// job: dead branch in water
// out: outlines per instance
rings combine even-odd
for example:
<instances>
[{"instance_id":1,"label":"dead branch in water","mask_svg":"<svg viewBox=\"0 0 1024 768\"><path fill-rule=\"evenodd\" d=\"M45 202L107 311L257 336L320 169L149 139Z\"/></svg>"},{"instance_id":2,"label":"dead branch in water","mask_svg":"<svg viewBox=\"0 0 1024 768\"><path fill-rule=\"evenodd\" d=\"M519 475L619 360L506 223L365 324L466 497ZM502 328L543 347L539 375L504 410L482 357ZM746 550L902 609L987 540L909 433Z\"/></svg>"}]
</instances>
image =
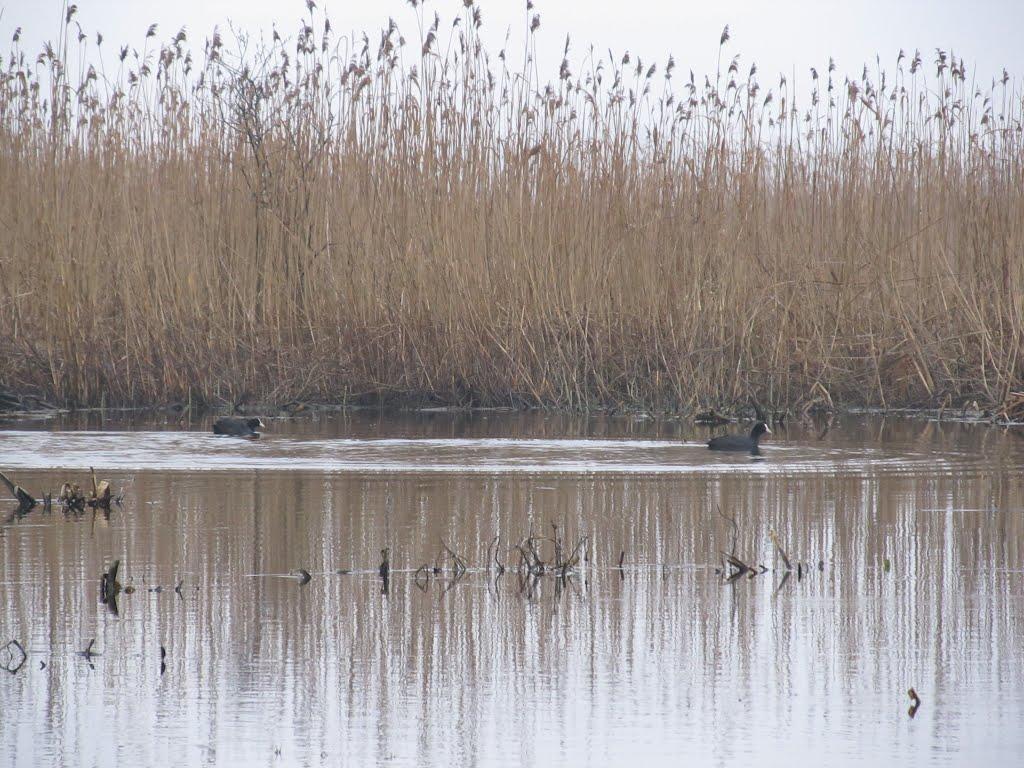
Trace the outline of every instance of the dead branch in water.
<instances>
[{"instance_id":1,"label":"dead branch in water","mask_svg":"<svg viewBox=\"0 0 1024 768\"><path fill-rule=\"evenodd\" d=\"M734 569L727 577L727 581L732 581L744 575L753 571L752 567L738 558L734 554L722 552L722 555L726 564Z\"/></svg>"},{"instance_id":2,"label":"dead branch in water","mask_svg":"<svg viewBox=\"0 0 1024 768\"><path fill-rule=\"evenodd\" d=\"M27 659L27 655L23 647L18 640L12 639L2 648L0 648L0 667L13 674L17 673L24 664Z\"/></svg>"},{"instance_id":3,"label":"dead branch in water","mask_svg":"<svg viewBox=\"0 0 1024 768\"><path fill-rule=\"evenodd\" d=\"M521 554L520 567L527 573L531 575L539 576L544 574L546 569L546 563L540 556L534 544L535 538L531 535L515 546Z\"/></svg>"},{"instance_id":4,"label":"dead branch in water","mask_svg":"<svg viewBox=\"0 0 1024 768\"><path fill-rule=\"evenodd\" d=\"M908 710L908 714L910 718L914 718L921 704L921 700L918 695L915 689L912 686L908 691L908 695L911 699L912 703Z\"/></svg>"},{"instance_id":5,"label":"dead branch in water","mask_svg":"<svg viewBox=\"0 0 1024 768\"><path fill-rule=\"evenodd\" d=\"M443 539L441 543L444 550L449 556L453 563L453 573L456 579L460 578L465 573L467 569L466 561L451 549Z\"/></svg>"},{"instance_id":6,"label":"dead branch in water","mask_svg":"<svg viewBox=\"0 0 1024 768\"><path fill-rule=\"evenodd\" d=\"M574 568L580 561L581 556L589 538L584 535L578 539L567 557L563 556L566 548L555 524L552 522L553 536L552 540L554 547L554 560L551 566L558 575L564 577L570 569Z\"/></svg>"},{"instance_id":7,"label":"dead branch in water","mask_svg":"<svg viewBox=\"0 0 1024 768\"><path fill-rule=\"evenodd\" d=\"M422 564L415 572L413 577L414 585L421 590L425 592L429 585L430 573L429 566L426 564Z\"/></svg>"},{"instance_id":8,"label":"dead branch in water","mask_svg":"<svg viewBox=\"0 0 1024 768\"><path fill-rule=\"evenodd\" d=\"M89 661L95 656L102 655L98 652L92 651L95 643L95 638L91 638L85 649L79 652L79 655Z\"/></svg>"},{"instance_id":9,"label":"dead branch in water","mask_svg":"<svg viewBox=\"0 0 1024 768\"><path fill-rule=\"evenodd\" d=\"M738 526L734 518L727 516L721 509L720 505L716 504L717 513L731 524L733 530L732 547L729 552L721 552L722 560L722 565L720 572L727 582L733 582L745 574L752 578L769 570L763 565L756 565L748 564L736 554L736 543L738 536Z\"/></svg>"},{"instance_id":10,"label":"dead branch in water","mask_svg":"<svg viewBox=\"0 0 1024 768\"><path fill-rule=\"evenodd\" d=\"M792 567L791 563L784 549L780 543L776 532L773 527L769 531L769 535L777 551L781 557L786 567L786 571L791 571Z\"/></svg>"},{"instance_id":11,"label":"dead branch in water","mask_svg":"<svg viewBox=\"0 0 1024 768\"><path fill-rule=\"evenodd\" d=\"M497 570L497 575L502 575L505 570L505 566L498 560L499 544L499 536L496 535L488 549L488 570L490 570L490 564L492 557L490 550L493 546L493 561Z\"/></svg>"},{"instance_id":12,"label":"dead branch in water","mask_svg":"<svg viewBox=\"0 0 1024 768\"><path fill-rule=\"evenodd\" d=\"M38 502L33 496L20 486L15 484L4 474L0 472L0 479L14 497L19 502L18 512L27 512L36 506Z\"/></svg>"},{"instance_id":13,"label":"dead branch in water","mask_svg":"<svg viewBox=\"0 0 1024 768\"><path fill-rule=\"evenodd\" d=\"M724 519L731 524L733 531L733 537L730 552L735 552L736 548L736 543L738 535L738 526L734 518L727 516L721 509L720 505L716 504L717 513Z\"/></svg>"},{"instance_id":14,"label":"dead branch in water","mask_svg":"<svg viewBox=\"0 0 1024 768\"><path fill-rule=\"evenodd\" d=\"M589 536L582 536L577 542L569 556L560 566L563 576L568 569L574 568L580 562L580 558L585 554L585 549L588 544Z\"/></svg>"}]
</instances>

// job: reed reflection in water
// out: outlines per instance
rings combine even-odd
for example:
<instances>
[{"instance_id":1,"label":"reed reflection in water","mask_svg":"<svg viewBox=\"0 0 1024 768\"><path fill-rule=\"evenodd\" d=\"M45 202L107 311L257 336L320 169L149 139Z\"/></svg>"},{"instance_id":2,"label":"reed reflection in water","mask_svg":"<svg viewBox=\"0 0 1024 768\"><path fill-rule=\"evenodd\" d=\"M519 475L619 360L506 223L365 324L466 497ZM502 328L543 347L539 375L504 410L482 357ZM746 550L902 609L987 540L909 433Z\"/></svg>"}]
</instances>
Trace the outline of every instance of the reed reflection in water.
<instances>
[{"instance_id":1,"label":"reed reflection in water","mask_svg":"<svg viewBox=\"0 0 1024 768\"><path fill-rule=\"evenodd\" d=\"M34 512L0 530L0 643L17 636L30 655L18 674L0 673L0 763L92 765L169 763L411 765L627 764L790 765L798 759L834 764L1015 762L1024 746L1019 726L1024 712L1021 449L1013 437L990 429L851 419L820 442L795 426L768 447L765 461L716 464L683 427L580 428L550 435L544 427L494 418L451 430L466 446L414 445L416 436L445 437L418 421L279 423L260 450L260 467L205 471L116 467L105 473L129 494L109 520ZM455 584L446 572L419 589L411 571L436 559L443 540L472 566L487 567L489 542L499 535L501 561L510 568L519 562L512 546L530 532L550 536L552 522L567 540L589 536L588 558L566 582L473 570ZM0 466L25 465L16 475L26 487L55 489L78 464L54 445L54 432L36 432L49 448L33 452L23 424L0 436ZM376 445L373 471L292 470L289 455L304 442L358 440L397 439L391 469L388 448ZM501 445L507 470L416 473L409 463L474 461L473 440L555 441L556 445ZM578 442L619 439L613 466L543 473L515 467L517 455L540 463L578 461ZM714 572L735 534L717 508L736 520L736 553L772 570L727 584ZM122 557L122 581L133 586L115 615L98 602L99 574L112 557ZM94 440L131 454L132 429L155 430L147 424L106 426ZM773 528L800 572L785 579L768 534ZM393 570L385 595L375 569L387 545ZM184 464L211 438L181 437ZM906 714L912 685L924 701L913 720ZM661 461L665 472L629 471L630 447L640 468ZM298 567L313 574L305 587L285 575ZM77 655L94 636L99 657Z\"/></svg>"}]
</instances>

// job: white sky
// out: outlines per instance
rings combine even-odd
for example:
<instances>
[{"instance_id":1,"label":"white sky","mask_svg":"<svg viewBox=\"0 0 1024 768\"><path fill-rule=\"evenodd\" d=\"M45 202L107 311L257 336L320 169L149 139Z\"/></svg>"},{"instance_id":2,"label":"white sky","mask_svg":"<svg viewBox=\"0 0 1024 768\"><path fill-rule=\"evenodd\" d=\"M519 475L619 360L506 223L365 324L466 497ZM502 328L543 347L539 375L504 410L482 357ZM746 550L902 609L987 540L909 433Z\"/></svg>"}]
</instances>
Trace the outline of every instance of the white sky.
<instances>
[{"instance_id":1,"label":"white sky","mask_svg":"<svg viewBox=\"0 0 1024 768\"><path fill-rule=\"evenodd\" d=\"M769 86L780 71L806 86L809 67L823 68L832 55L841 73L859 77L863 63L873 66L876 52L890 70L900 49L921 49L926 62L933 60L935 47L952 48L984 87L1006 67L1014 77L1024 74L1024 0L912 0L844 2L837 0L713 0L706 2L652 0L534 0L542 20L538 48L543 80L556 78L566 34L572 36L571 62L576 73L590 43L599 51L630 52L663 65L669 53L675 55L679 75L692 68L698 76L714 71L721 29L728 23L732 37L727 54L741 54L741 73L756 60L762 83ZM202 42L218 23L225 29L228 19L250 32L268 31L275 20L281 33L292 37L306 11L304 0L176 0L172 2L145 2L134 0L78 0L77 20L92 39L96 30L104 33L104 49L113 53L123 43L141 48L147 26L159 23L158 40L165 41L185 25L192 49L201 52ZM405 0L318 0L318 13L327 8L336 36L351 30L375 32L393 16L408 39L416 38L414 12ZM4 51L15 27L23 27L23 48L33 52L58 33L63 4L54 0L0 0L0 51ZM496 55L509 29L514 39L522 39L527 21L526 0L480 0L489 48ZM440 12L444 28L462 8L462 0L427 0L427 13Z\"/></svg>"}]
</instances>

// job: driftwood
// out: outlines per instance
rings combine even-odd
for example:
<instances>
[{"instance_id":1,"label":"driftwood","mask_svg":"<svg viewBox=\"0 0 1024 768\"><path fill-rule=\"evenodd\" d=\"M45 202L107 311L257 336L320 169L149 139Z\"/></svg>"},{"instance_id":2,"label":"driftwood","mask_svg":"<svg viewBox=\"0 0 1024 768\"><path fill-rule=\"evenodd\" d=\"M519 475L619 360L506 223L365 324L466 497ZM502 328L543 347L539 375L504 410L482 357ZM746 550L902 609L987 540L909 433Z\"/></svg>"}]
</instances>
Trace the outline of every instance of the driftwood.
<instances>
[{"instance_id":1,"label":"driftwood","mask_svg":"<svg viewBox=\"0 0 1024 768\"><path fill-rule=\"evenodd\" d=\"M27 512L37 505L37 500L21 486L15 484L4 474L0 472L0 480L8 489L12 496L18 501L19 505L18 512Z\"/></svg>"}]
</instances>

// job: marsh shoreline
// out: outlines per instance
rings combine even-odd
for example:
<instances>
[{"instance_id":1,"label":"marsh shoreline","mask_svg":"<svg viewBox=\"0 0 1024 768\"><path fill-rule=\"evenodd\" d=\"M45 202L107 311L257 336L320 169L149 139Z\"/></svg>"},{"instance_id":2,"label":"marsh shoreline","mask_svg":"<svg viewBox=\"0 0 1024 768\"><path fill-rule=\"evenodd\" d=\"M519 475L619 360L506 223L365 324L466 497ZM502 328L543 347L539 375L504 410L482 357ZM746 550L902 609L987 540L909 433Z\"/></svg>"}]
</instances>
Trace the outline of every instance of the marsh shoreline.
<instances>
[{"instance_id":1,"label":"marsh shoreline","mask_svg":"<svg viewBox=\"0 0 1024 768\"><path fill-rule=\"evenodd\" d=\"M37 418L50 416L99 413L179 416L199 419L227 415L249 415L273 418L314 418L321 414L374 411L385 413L448 413L457 414L541 412L570 415L588 415L690 422L712 426L752 421L761 418L777 423L803 419L827 419L843 415L864 415L992 425L1005 427L1024 425L1024 420L1004 406L981 407L975 400L958 407L912 406L883 408L875 406L835 404L825 406L817 402L789 405L765 405L752 400L704 408L655 409L638 404L573 408L551 404L479 405L448 402L431 395L390 397L383 396L344 401L290 400L282 403L251 401L209 403L177 401L169 403L122 405L57 405L35 393L0 388L0 419Z\"/></svg>"}]
</instances>

